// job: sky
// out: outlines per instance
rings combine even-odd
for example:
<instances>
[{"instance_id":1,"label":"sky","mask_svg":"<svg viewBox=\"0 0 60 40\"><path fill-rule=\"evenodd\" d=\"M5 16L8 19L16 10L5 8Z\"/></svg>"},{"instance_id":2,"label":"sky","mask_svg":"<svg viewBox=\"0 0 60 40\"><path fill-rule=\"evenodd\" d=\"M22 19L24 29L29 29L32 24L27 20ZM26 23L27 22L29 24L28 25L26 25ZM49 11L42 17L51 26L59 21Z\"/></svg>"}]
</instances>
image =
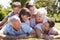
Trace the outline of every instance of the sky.
<instances>
[{"instance_id":1,"label":"sky","mask_svg":"<svg viewBox=\"0 0 60 40\"><path fill-rule=\"evenodd\" d=\"M0 0L0 5L4 6L2 7L5 8L10 7L9 2L10 4L11 0Z\"/></svg>"}]
</instances>

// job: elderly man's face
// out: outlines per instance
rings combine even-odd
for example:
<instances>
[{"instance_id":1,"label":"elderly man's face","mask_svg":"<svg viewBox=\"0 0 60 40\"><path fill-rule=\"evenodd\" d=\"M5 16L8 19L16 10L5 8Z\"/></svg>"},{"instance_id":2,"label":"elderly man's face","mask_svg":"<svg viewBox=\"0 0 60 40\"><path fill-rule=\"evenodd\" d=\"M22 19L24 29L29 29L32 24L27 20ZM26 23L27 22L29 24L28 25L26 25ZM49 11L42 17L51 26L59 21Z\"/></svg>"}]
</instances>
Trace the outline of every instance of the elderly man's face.
<instances>
[{"instance_id":1,"label":"elderly man's face","mask_svg":"<svg viewBox=\"0 0 60 40\"><path fill-rule=\"evenodd\" d=\"M18 30L20 30L20 21L16 19L14 19L14 22L13 20L12 25L13 29Z\"/></svg>"},{"instance_id":2,"label":"elderly man's face","mask_svg":"<svg viewBox=\"0 0 60 40\"><path fill-rule=\"evenodd\" d=\"M37 13L36 16L36 21L37 23L42 22L43 22L43 16L41 14Z\"/></svg>"}]
</instances>

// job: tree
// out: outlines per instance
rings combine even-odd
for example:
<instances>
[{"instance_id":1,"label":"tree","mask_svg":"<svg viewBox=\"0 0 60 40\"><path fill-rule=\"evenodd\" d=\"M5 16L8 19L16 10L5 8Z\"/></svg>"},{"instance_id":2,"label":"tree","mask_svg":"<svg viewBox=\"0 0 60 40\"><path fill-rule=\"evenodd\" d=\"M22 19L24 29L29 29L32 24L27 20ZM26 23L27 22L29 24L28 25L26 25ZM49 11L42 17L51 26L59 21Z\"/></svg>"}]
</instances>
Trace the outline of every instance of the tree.
<instances>
[{"instance_id":1,"label":"tree","mask_svg":"<svg viewBox=\"0 0 60 40\"><path fill-rule=\"evenodd\" d=\"M25 3L30 0L12 0L12 2L17 2L15 1L21 2L22 6L23 8L25 4Z\"/></svg>"}]
</instances>

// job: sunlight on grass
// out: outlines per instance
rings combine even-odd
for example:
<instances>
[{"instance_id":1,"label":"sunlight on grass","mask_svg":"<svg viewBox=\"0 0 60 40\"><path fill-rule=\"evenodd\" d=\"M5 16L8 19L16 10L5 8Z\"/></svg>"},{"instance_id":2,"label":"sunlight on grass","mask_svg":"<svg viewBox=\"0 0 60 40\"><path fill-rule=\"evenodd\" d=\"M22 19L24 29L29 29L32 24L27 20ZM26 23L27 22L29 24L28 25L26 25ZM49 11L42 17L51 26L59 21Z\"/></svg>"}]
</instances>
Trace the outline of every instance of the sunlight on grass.
<instances>
[{"instance_id":1,"label":"sunlight on grass","mask_svg":"<svg viewBox=\"0 0 60 40\"><path fill-rule=\"evenodd\" d=\"M60 23L55 23L55 27L59 30L60 30Z\"/></svg>"}]
</instances>

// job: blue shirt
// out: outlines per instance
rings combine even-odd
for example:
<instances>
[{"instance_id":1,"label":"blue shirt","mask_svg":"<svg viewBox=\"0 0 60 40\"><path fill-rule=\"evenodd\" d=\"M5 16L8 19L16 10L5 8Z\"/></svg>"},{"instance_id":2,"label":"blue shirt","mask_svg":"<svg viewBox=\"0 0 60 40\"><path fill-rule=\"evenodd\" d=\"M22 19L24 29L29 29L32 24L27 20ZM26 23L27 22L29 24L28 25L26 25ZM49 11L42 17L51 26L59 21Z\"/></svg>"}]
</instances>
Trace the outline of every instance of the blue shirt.
<instances>
[{"instance_id":1,"label":"blue shirt","mask_svg":"<svg viewBox=\"0 0 60 40\"><path fill-rule=\"evenodd\" d=\"M1 30L5 33L3 34L10 35L19 35L27 33L30 33L32 30L32 28L28 25L25 23L21 23L21 25L20 25L22 28L20 30L16 31L12 28L10 24L6 24Z\"/></svg>"}]
</instances>

